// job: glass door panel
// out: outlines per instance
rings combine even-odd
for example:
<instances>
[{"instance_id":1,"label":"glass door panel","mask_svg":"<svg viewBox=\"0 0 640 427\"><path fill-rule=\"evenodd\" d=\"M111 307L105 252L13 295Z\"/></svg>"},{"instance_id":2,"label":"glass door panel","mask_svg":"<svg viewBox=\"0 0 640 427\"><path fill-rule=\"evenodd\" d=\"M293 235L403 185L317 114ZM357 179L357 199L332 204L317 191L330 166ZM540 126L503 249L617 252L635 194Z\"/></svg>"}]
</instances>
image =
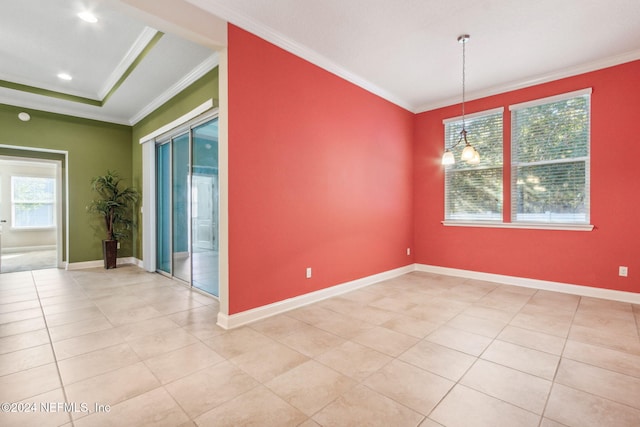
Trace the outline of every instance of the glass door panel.
<instances>
[{"instance_id":1,"label":"glass door panel","mask_svg":"<svg viewBox=\"0 0 640 427\"><path fill-rule=\"evenodd\" d=\"M190 216L190 202L189 198L190 178L190 139L188 133L174 138L172 142L172 220L172 249L173 271L174 276L191 284L191 249Z\"/></svg>"},{"instance_id":2,"label":"glass door panel","mask_svg":"<svg viewBox=\"0 0 640 427\"><path fill-rule=\"evenodd\" d=\"M218 163L218 119L214 118L204 123L193 127L187 131L174 137L162 144L156 146L156 241L156 260L157 270L182 280L212 295L219 296L219 208Z\"/></svg>"},{"instance_id":3,"label":"glass door panel","mask_svg":"<svg viewBox=\"0 0 640 427\"><path fill-rule=\"evenodd\" d=\"M192 154L193 158L191 200L191 219L193 240L192 247L193 256L192 285L215 296L219 296L218 285L218 222L219 214L218 199L219 195L218 182L218 120L215 119L192 129Z\"/></svg>"},{"instance_id":4,"label":"glass door panel","mask_svg":"<svg viewBox=\"0 0 640 427\"><path fill-rule=\"evenodd\" d=\"M156 234L156 268L166 273L171 274L171 192L170 181L171 177L170 160L170 142L162 145L156 146L156 201L157 205Z\"/></svg>"}]
</instances>

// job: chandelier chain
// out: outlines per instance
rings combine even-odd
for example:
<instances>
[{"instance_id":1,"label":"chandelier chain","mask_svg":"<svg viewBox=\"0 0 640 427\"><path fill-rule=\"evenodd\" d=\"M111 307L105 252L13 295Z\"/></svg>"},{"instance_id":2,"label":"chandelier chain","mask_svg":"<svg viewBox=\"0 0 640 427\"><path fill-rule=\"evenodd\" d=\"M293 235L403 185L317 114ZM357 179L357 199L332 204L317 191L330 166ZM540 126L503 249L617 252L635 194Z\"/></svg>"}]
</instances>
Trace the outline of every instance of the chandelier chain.
<instances>
[{"instance_id":1,"label":"chandelier chain","mask_svg":"<svg viewBox=\"0 0 640 427\"><path fill-rule=\"evenodd\" d=\"M451 147L447 147L445 141L445 152L442 161L443 165L453 165L455 161L452 150L460 144L464 142L461 159L472 165L476 165L480 163L480 157L478 151L467 141L466 120L466 47L465 45L468 41L470 37L468 34L463 34L458 37L458 42L462 44L462 107L462 128L459 139Z\"/></svg>"},{"instance_id":2,"label":"chandelier chain","mask_svg":"<svg viewBox=\"0 0 640 427\"><path fill-rule=\"evenodd\" d=\"M466 40L463 39L462 44L463 51L462 60L462 125L463 131L465 128L465 98L466 80L465 75L466 61Z\"/></svg>"}]
</instances>

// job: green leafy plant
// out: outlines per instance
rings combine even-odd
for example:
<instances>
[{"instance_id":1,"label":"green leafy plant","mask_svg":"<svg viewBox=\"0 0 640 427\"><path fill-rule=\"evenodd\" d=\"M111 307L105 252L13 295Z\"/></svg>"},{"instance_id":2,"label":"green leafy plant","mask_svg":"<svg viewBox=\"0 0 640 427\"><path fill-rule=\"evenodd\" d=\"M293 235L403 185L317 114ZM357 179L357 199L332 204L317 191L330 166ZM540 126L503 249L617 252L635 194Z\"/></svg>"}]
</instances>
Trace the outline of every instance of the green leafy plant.
<instances>
[{"instance_id":1,"label":"green leafy plant","mask_svg":"<svg viewBox=\"0 0 640 427\"><path fill-rule=\"evenodd\" d=\"M93 200L87 208L88 212L103 216L106 229L106 240L119 240L122 238L127 237L133 226L133 215L132 208L139 198L139 193L135 188L129 187L125 187L122 180L117 172L108 170L105 175L94 177L91 182L91 186L92 190L98 193L99 197Z\"/></svg>"}]
</instances>

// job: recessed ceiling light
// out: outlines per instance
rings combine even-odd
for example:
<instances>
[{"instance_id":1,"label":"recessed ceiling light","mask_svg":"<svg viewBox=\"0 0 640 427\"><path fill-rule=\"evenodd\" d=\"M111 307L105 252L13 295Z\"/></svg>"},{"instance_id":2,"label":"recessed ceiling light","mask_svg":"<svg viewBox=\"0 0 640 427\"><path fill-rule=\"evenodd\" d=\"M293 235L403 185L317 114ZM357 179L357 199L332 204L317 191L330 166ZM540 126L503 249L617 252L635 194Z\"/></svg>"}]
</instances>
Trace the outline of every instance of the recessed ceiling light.
<instances>
[{"instance_id":1,"label":"recessed ceiling light","mask_svg":"<svg viewBox=\"0 0 640 427\"><path fill-rule=\"evenodd\" d=\"M96 23L98 20L96 16L92 13L87 11L76 14L78 17L83 20L90 23Z\"/></svg>"},{"instance_id":2,"label":"recessed ceiling light","mask_svg":"<svg viewBox=\"0 0 640 427\"><path fill-rule=\"evenodd\" d=\"M66 73L60 73L56 76L62 80L64 80L68 81L72 80L72 76Z\"/></svg>"}]
</instances>

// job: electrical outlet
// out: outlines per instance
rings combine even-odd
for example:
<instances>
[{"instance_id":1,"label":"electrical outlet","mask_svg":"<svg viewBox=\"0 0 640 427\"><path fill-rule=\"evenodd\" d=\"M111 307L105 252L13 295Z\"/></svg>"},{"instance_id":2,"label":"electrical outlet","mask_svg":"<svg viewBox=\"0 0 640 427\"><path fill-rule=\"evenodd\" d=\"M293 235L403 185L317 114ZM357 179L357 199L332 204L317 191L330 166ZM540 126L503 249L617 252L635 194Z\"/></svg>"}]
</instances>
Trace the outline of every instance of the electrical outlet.
<instances>
[{"instance_id":1,"label":"electrical outlet","mask_svg":"<svg viewBox=\"0 0 640 427\"><path fill-rule=\"evenodd\" d=\"M408 257L411 253L411 249L409 248L407 248L406 253Z\"/></svg>"},{"instance_id":2,"label":"electrical outlet","mask_svg":"<svg viewBox=\"0 0 640 427\"><path fill-rule=\"evenodd\" d=\"M623 277L627 277L628 275L628 267L626 266L619 266L619 276Z\"/></svg>"},{"instance_id":3,"label":"electrical outlet","mask_svg":"<svg viewBox=\"0 0 640 427\"><path fill-rule=\"evenodd\" d=\"M308 279L312 277L312 269L311 267L307 267L306 270L306 278Z\"/></svg>"},{"instance_id":4,"label":"electrical outlet","mask_svg":"<svg viewBox=\"0 0 640 427\"><path fill-rule=\"evenodd\" d=\"M117 249L120 249L121 246L119 240L117 243Z\"/></svg>"}]
</instances>

